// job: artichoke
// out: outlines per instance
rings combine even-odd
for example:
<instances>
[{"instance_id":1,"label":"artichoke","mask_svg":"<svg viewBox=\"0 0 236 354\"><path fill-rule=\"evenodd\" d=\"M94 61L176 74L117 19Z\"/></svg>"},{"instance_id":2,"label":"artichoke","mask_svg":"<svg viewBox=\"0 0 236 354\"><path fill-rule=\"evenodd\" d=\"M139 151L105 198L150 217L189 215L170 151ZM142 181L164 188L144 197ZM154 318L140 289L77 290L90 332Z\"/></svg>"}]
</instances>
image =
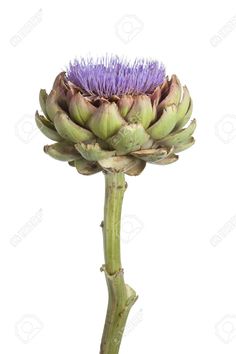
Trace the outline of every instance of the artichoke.
<instances>
[{"instance_id":1,"label":"artichoke","mask_svg":"<svg viewBox=\"0 0 236 354\"><path fill-rule=\"evenodd\" d=\"M193 107L187 86L182 87L176 75L170 78L166 77L164 67L156 61L137 59L133 64L117 57L105 57L95 61L91 58L76 60L70 64L66 72L60 73L55 80L51 91L48 95L44 89L40 91L39 100L44 116L36 112L36 123L39 128L54 144L45 146L44 151L49 155L57 160L66 161L80 173L84 175L91 175L100 171L104 171L105 185L104 218L102 222L104 255L105 262L101 269L105 274L108 290L108 304L106 317L100 349L100 354L118 354L124 330L129 313L137 298L135 290L125 283L123 267L121 262L120 241L121 212L124 193L127 187L124 174L132 175L138 175L144 170L146 163L165 165L177 161L178 153L195 144L192 135L196 127L195 119L185 128L191 116Z\"/></svg>"},{"instance_id":2,"label":"artichoke","mask_svg":"<svg viewBox=\"0 0 236 354\"><path fill-rule=\"evenodd\" d=\"M194 144L194 139L192 135L196 127L196 121L192 120L189 125L185 127L191 117L193 106L189 92L186 86L182 86L176 75L169 78L165 76L163 67L159 65L155 69L159 72L154 81L155 75L148 67L149 76L142 84L146 88L141 90L136 89L140 83L131 82L120 89L114 86L110 77L110 81L95 77L98 70L106 70L105 65L90 63L89 74L85 71L85 64L75 61L66 72L60 73L56 78L51 91L48 95L43 88L40 92L39 97L40 105L44 115L36 113L36 123L43 134L57 143L45 146L44 151L49 155L57 160L66 161L80 173L86 175L90 175L101 171L118 172L123 172L129 175L139 175L148 163L164 165L177 161L179 152L185 150ZM130 79L131 72L120 72L121 80L124 75ZM91 72L91 65L94 71Z\"/></svg>"}]
</instances>

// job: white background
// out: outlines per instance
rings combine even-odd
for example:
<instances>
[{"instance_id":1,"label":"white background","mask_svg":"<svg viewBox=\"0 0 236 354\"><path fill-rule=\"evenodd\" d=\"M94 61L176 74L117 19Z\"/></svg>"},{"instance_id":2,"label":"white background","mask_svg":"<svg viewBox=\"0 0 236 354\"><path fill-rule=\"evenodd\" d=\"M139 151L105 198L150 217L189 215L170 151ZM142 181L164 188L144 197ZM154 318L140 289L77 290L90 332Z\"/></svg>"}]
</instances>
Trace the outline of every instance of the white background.
<instances>
[{"instance_id":1,"label":"white background","mask_svg":"<svg viewBox=\"0 0 236 354\"><path fill-rule=\"evenodd\" d=\"M98 272L103 260L101 229L99 225L102 219L104 183L102 174L86 177L80 175L72 168L45 155L41 148L49 142L34 126L34 111L39 108L38 93L40 88L50 89L55 77L74 56L113 53L132 57L141 56L157 58L165 63L168 74L176 73L189 88L194 102L194 115L197 119L196 146L181 154L179 162L169 166L148 166L140 176L127 178L128 184L123 211L122 234L123 265L127 282L136 289L140 297L132 310L120 353L197 354L201 353L230 354L236 352L236 288L235 284L236 248L236 110L235 106L236 52L236 1L162 1L146 0L141 2L122 0L118 2L100 1L16 1L8 0L1 10L1 161L1 185L0 292L0 352L5 354L80 353L98 353L106 306L106 287L103 273Z\"/></svg>"}]
</instances>

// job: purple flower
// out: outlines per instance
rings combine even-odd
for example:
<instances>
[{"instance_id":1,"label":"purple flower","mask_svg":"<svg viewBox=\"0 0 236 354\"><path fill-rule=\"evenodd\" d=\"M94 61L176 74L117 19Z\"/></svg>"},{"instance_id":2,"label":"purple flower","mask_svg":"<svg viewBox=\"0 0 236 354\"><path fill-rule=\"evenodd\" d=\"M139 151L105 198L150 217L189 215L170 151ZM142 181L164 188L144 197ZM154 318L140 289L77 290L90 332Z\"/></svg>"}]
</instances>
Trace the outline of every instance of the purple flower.
<instances>
[{"instance_id":1,"label":"purple flower","mask_svg":"<svg viewBox=\"0 0 236 354\"><path fill-rule=\"evenodd\" d=\"M151 93L164 81L165 75L165 70L164 65L155 60L137 59L133 62L131 62L124 58L120 58L117 56L107 56L95 59L90 57L86 58L76 59L70 63L67 69L67 79L80 88L81 91L86 95L105 97L107 98L115 95L119 96L125 94L130 94L134 95Z\"/></svg>"}]
</instances>

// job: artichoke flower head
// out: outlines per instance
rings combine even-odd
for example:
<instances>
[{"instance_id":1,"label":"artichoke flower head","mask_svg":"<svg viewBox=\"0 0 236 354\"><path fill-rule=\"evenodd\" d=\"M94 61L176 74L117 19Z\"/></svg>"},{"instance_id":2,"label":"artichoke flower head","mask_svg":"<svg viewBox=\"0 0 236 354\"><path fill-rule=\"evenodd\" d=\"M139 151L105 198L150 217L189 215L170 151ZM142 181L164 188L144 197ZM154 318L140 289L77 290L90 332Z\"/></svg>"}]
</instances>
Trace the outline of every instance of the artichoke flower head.
<instances>
[{"instance_id":1,"label":"artichoke flower head","mask_svg":"<svg viewBox=\"0 0 236 354\"><path fill-rule=\"evenodd\" d=\"M116 172L124 172L129 175L139 175L148 163L163 165L175 162L178 158L178 153L195 144L192 135L196 127L195 119L186 127L192 113L192 101L186 86L182 87L176 75L170 78L166 77L164 66L157 61L140 59L130 62L115 56L107 56L95 60L91 58L76 60L70 63L66 71L58 75L49 94L44 90L40 91L39 100L44 116L36 112L36 124L45 135L56 143L44 147L44 151L53 158L63 161L67 161L71 166L75 166L78 172L85 175L90 175L101 171Z\"/></svg>"}]
</instances>

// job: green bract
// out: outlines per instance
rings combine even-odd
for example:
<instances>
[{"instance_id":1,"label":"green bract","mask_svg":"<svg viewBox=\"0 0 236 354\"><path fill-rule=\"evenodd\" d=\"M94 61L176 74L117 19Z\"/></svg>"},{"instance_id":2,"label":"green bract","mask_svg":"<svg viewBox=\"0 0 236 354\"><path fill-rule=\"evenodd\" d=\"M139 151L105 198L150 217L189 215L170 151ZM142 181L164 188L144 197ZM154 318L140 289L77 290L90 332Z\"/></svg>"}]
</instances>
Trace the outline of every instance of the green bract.
<instances>
[{"instance_id":1,"label":"green bract","mask_svg":"<svg viewBox=\"0 0 236 354\"><path fill-rule=\"evenodd\" d=\"M187 149L195 143L192 135L196 127L195 119L185 128L191 116L193 106L187 87L182 87L177 77L173 75L169 81L168 76L162 85L158 86L152 94L114 96L109 99L101 97L87 96L76 86L67 79L65 73L60 73L55 81L49 96L44 89L40 91L40 104L44 116L36 112L36 123L43 134L56 143L45 147L45 152L55 159L68 162L77 169L80 174L90 175L100 171L123 172L129 175L137 175L141 173L147 163L162 165L170 164L178 159L177 153Z\"/></svg>"}]
</instances>

